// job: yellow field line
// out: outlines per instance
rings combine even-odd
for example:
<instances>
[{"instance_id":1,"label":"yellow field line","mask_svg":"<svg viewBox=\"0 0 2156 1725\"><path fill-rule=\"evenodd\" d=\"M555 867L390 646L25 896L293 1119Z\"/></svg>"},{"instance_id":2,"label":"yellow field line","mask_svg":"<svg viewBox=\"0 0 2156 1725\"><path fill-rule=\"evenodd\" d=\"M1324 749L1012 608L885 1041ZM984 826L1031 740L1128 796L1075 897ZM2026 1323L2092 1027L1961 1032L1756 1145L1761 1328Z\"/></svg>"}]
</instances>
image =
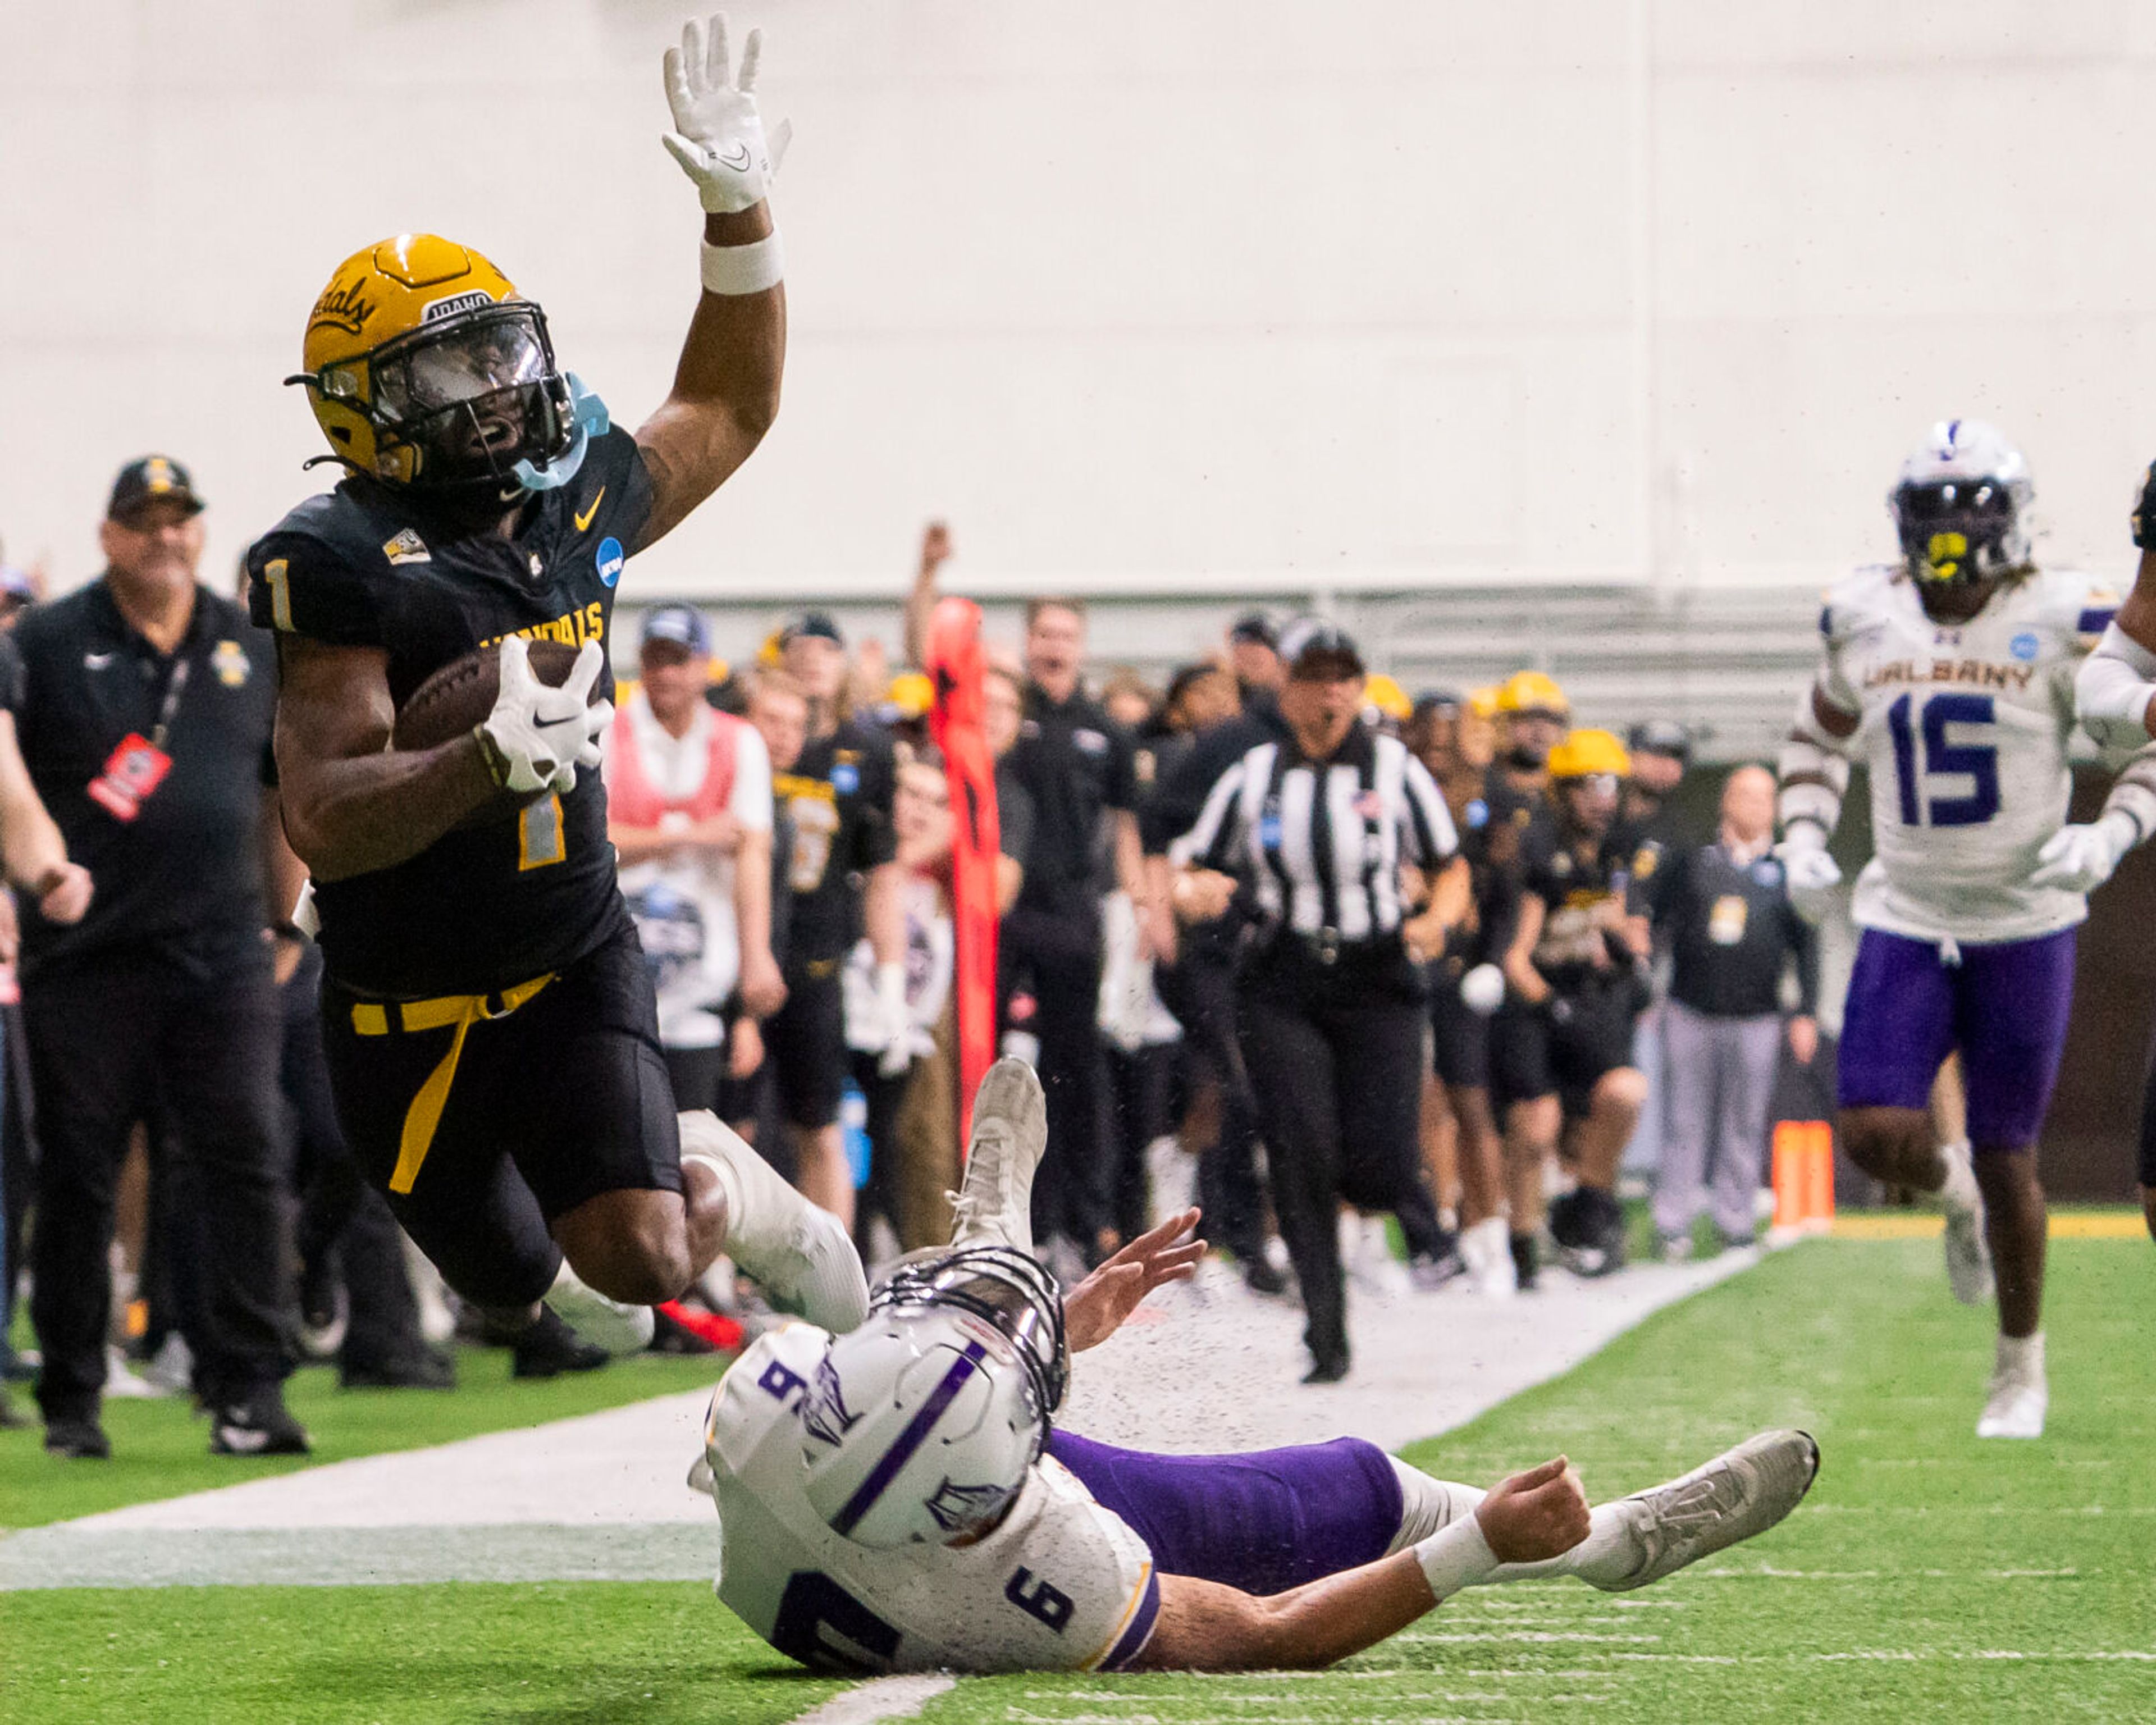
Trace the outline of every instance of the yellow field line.
<instances>
[{"instance_id":1,"label":"yellow field line","mask_svg":"<svg viewBox=\"0 0 2156 1725\"><path fill-rule=\"evenodd\" d=\"M1876 1240L1933 1237L1942 1233L1943 1220L1938 1214L1893 1212L1837 1215L1831 1232L1835 1238ZM2073 1212L2051 1216L2048 1234L2054 1239L2140 1239L2147 1236L2144 1219L2128 1211L2091 1214Z\"/></svg>"}]
</instances>

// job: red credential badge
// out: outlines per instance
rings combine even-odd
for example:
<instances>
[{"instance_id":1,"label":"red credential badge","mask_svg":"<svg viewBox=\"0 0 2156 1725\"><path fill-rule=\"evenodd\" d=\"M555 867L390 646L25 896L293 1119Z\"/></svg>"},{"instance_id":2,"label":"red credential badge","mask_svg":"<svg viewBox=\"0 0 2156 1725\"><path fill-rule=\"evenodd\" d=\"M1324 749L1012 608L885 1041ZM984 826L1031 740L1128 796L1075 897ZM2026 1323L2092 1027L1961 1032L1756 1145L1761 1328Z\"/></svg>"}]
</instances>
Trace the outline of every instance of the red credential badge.
<instances>
[{"instance_id":1,"label":"red credential badge","mask_svg":"<svg viewBox=\"0 0 2156 1725\"><path fill-rule=\"evenodd\" d=\"M170 771L173 757L139 733L131 732L115 747L100 775L87 786L88 793L121 821L131 821L138 816L142 803L153 793Z\"/></svg>"}]
</instances>

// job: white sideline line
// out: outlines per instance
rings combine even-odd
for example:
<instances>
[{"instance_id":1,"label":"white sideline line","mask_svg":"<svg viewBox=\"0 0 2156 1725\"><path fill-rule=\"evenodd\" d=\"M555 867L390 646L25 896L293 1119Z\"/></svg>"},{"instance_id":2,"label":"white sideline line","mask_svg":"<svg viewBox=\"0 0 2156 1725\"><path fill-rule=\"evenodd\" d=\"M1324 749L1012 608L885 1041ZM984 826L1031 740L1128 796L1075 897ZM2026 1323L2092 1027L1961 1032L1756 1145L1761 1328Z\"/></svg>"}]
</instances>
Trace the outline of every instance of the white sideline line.
<instances>
[{"instance_id":1,"label":"white sideline line","mask_svg":"<svg viewBox=\"0 0 2156 1725\"><path fill-rule=\"evenodd\" d=\"M885 1677L869 1681L825 1701L795 1719L792 1725L874 1725L876 1722L915 1717L927 1703L954 1687L955 1678L943 1673Z\"/></svg>"}]
</instances>

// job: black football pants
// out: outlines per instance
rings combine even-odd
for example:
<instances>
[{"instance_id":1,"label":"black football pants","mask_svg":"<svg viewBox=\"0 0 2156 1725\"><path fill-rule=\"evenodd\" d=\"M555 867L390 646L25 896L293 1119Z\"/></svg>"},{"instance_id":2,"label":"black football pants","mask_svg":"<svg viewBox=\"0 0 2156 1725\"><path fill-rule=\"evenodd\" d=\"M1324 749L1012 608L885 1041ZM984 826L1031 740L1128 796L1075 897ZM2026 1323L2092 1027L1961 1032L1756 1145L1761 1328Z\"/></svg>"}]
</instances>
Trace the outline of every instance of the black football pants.
<instances>
[{"instance_id":1,"label":"black football pants","mask_svg":"<svg viewBox=\"0 0 2156 1725\"><path fill-rule=\"evenodd\" d=\"M1425 1006L1417 999L1313 971L1284 978L1250 978L1240 993L1239 1021L1245 1064L1257 1092L1276 1212L1298 1281L1306 1316L1306 1342L1318 1363L1344 1362L1348 1353L1337 1231L1338 1204L1418 1216L1430 1201L1419 1178L1419 1133ZM1421 1228L1409 1227L1411 1246Z\"/></svg>"},{"instance_id":2,"label":"black football pants","mask_svg":"<svg viewBox=\"0 0 2156 1725\"><path fill-rule=\"evenodd\" d=\"M173 1220L199 1252L200 1301L182 1302L182 1327L196 1360L196 1391L213 1405L230 1403L280 1381L290 1369L284 1173L275 1094L281 1028L266 954L243 949L225 966L198 967L161 955L124 950L44 966L24 983L24 1014L36 1094L39 1150L31 1256L35 1281L31 1313L44 1356L37 1398L49 1420L95 1414L105 1380L116 1181L134 1123L157 1113L169 1126L171 1189L187 1214Z\"/></svg>"}]
</instances>

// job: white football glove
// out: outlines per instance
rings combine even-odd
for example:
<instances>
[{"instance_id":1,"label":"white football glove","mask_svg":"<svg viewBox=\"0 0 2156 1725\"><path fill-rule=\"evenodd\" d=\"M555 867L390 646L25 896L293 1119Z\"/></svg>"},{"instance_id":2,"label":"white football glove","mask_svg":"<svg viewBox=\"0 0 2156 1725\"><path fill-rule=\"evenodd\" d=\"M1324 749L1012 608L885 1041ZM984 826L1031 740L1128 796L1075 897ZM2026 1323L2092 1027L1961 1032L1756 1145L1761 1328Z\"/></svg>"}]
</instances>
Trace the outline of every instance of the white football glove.
<instances>
[{"instance_id":1,"label":"white football glove","mask_svg":"<svg viewBox=\"0 0 2156 1725\"><path fill-rule=\"evenodd\" d=\"M2038 853L2038 865L2030 877L2032 886L2056 887L2071 892L2087 893L2109 879L2120 861L2140 839L2139 827L2129 815L2114 809L2090 824L2067 825L2046 841Z\"/></svg>"},{"instance_id":2,"label":"white football glove","mask_svg":"<svg viewBox=\"0 0 2156 1725\"><path fill-rule=\"evenodd\" d=\"M476 731L490 772L502 788L522 796L547 790L565 793L573 787L579 768L597 768L601 759L599 740L613 717L610 701L588 702L604 657L598 641L586 642L564 683L557 689L541 681L531 670L526 639L512 634L501 643L499 688L494 707Z\"/></svg>"},{"instance_id":3,"label":"white football glove","mask_svg":"<svg viewBox=\"0 0 2156 1725\"><path fill-rule=\"evenodd\" d=\"M1784 866L1788 892L1793 906L1805 921L1816 923L1831 909L1834 895L1842 879L1840 870L1825 849L1825 837L1808 821L1794 824L1774 853Z\"/></svg>"},{"instance_id":4,"label":"white football glove","mask_svg":"<svg viewBox=\"0 0 2156 1725\"><path fill-rule=\"evenodd\" d=\"M731 80L726 15L718 13L707 26L695 18L684 24L680 47L666 50L663 74L675 130L662 137L665 146L699 188L702 208L709 213L734 213L751 208L767 197L791 135L790 123L781 121L767 143L753 91L760 58L761 31L750 31L736 79Z\"/></svg>"}]
</instances>

